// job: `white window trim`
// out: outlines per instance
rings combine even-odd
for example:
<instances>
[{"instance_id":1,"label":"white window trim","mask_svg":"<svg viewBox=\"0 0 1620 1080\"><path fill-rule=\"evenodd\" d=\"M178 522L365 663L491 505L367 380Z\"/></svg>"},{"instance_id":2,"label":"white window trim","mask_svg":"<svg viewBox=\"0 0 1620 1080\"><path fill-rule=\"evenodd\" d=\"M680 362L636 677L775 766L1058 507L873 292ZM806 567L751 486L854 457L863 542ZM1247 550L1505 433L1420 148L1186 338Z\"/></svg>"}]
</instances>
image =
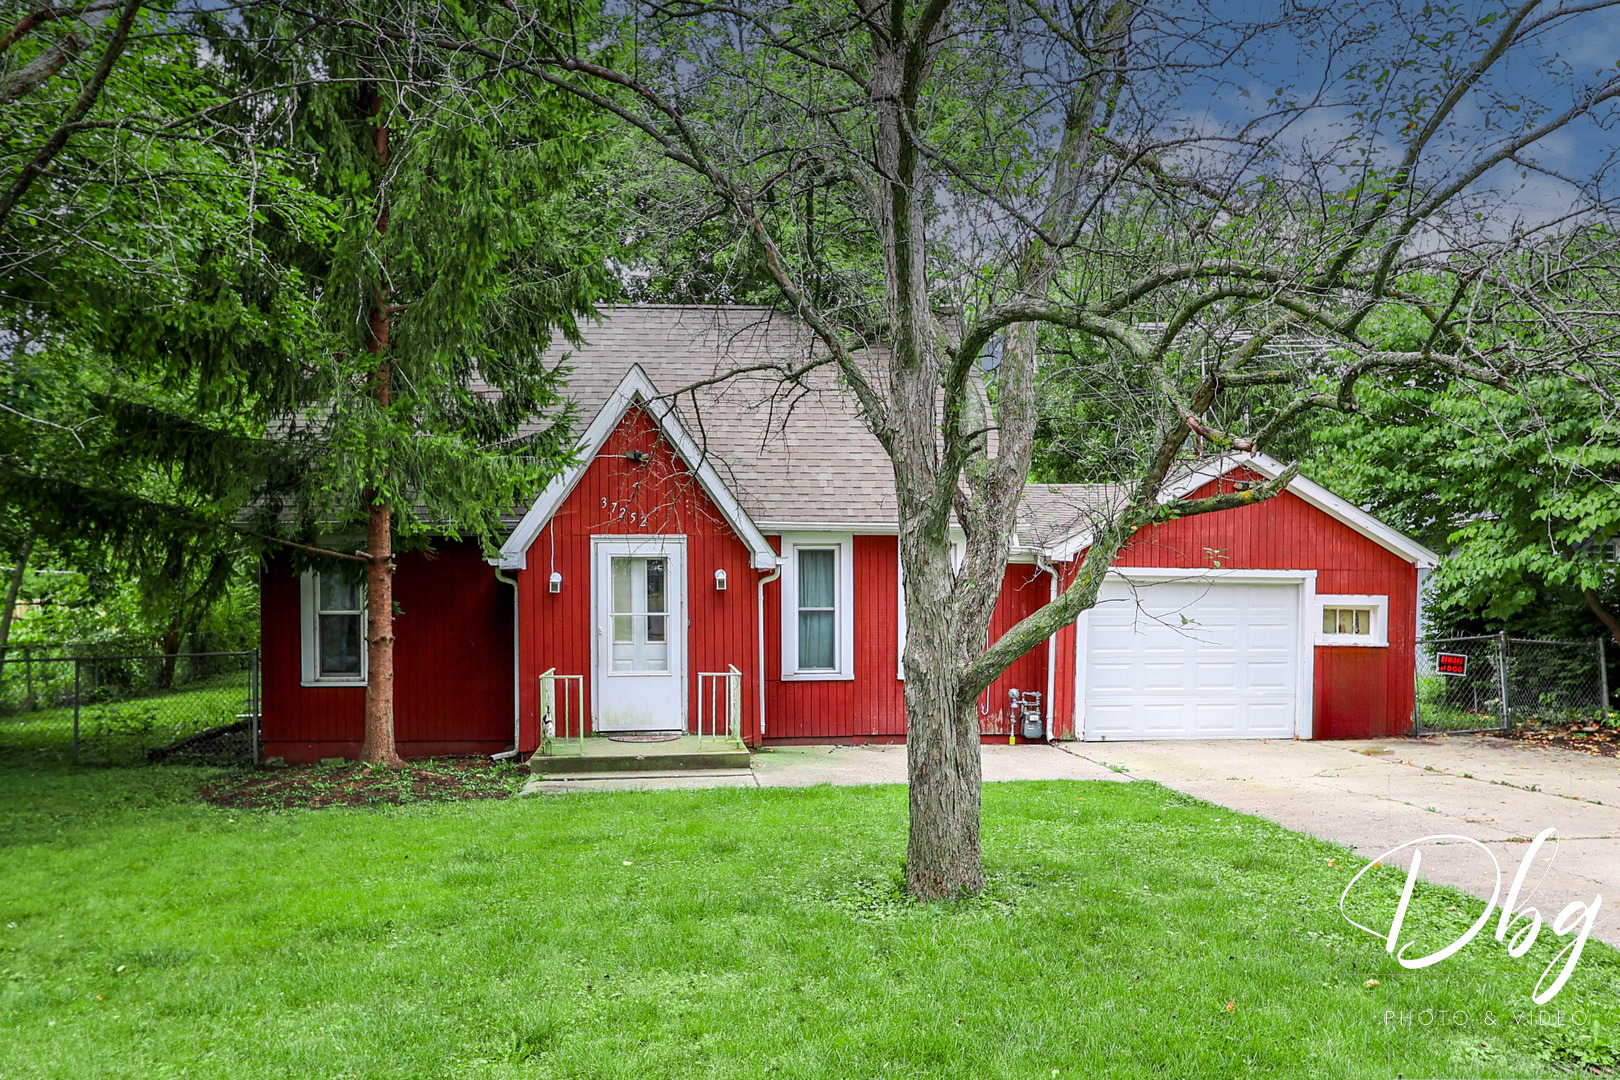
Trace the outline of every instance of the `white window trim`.
<instances>
[{"instance_id":1,"label":"white window trim","mask_svg":"<svg viewBox=\"0 0 1620 1080\"><path fill-rule=\"evenodd\" d=\"M785 560L781 577L781 680L786 681L848 681L854 679L854 610L853 533L789 533L781 536L782 553ZM800 671L798 665L798 610L797 551L802 548L837 549L838 585L836 628L837 670Z\"/></svg>"},{"instance_id":2,"label":"white window trim","mask_svg":"<svg viewBox=\"0 0 1620 1080\"><path fill-rule=\"evenodd\" d=\"M367 608L362 598L362 631L361 670L359 676L320 676L318 668L318 572L306 571L300 577L300 639L301 685L305 687L367 686L369 653L365 640L368 628Z\"/></svg>"},{"instance_id":3,"label":"white window trim","mask_svg":"<svg viewBox=\"0 0 1620 1080\"><path fill-rule=\"evenodd\" d=\"M1314 617L1312 624L1316 645L1332 647L1388 647L1388 597L1371 595L1319 594L1316 598ZM1326 633L1321 630L1324 608L1371 608L1371 633L1364 635Z\"/></svg>"}]
</instances>

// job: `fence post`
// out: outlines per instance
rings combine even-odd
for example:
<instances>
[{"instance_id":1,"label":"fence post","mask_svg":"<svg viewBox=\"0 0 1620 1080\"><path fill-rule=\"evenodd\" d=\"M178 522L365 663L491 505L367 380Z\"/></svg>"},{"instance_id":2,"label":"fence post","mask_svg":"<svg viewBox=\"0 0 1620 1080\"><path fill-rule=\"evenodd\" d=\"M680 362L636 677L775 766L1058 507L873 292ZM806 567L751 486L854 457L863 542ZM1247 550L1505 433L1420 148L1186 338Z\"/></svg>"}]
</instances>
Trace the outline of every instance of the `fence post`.
<instances>
[{"instance_id":1,"label":"fence post","mask_svg":"<svg viewBox=\"0 0 1620 1080\"><path fill-rule=\"evenodd\" d=\"M1414 695L1412 719L1412 731L1415 736L1423 735L1422 720L1422 683L1424 650L1425 642L1419 638L1414 645Z\"/></svg>"},{"instance_id":2,"label":"fence post","mask_svg":"<svg viewBox=\"0 0 1620 1080\"><path fill-rule=\"evenodd\" d=\"M256 767L261 764L260 733L260 650L255 648L251 650L250 669L250 697L249 701L250 723L250 747L252 764Z\"/></svg>"},{"instance_id":3,"label":"fence post","mask_svg":"<svg viewBox=\"0 0 1620 1080\"><path fill-rule=\"evenodd\" d=\"M36 710L37 702L34 684L32 666L34 658L32 648L24 645L22 649L24 661L26 690L25 705L25 711L31 712Z\"/></svg>"},{"instance_id":4,"label":"fence post","mask_svg":"<svg viewBox=\"0 0 1620 1080\"><path fill-rule=\"evenodd\" d=\"M80 755L80 684L81 660L74 658L74 698L72 759L75 764L79 763Z\"/></svg>"},{"instance_id":5,"label":"fence post","mask_svg":"<svg viewBox=\"0 0 1620 1080\"><path fill-rule=\"evenodd\" d=\"M1509 682L1508 667L1509 641L1505 630L1498 633L1498 663L1499 691L1501 699L1501 726L1504 731L1510 728Z\"/></svg>"},{"instance_id":6,"label":"fence post","mask_svg":"<svg viewBox=\"0 0 1620 1080\"><path fill-rule=\"evenodd\" d=\"M1599 714L1600 718L1606 716L1610 706L1606 654L1606 640L1601 635L1597 640L1598 661L1600 681L1600 703Z\"/></svg>"}]
</instances>

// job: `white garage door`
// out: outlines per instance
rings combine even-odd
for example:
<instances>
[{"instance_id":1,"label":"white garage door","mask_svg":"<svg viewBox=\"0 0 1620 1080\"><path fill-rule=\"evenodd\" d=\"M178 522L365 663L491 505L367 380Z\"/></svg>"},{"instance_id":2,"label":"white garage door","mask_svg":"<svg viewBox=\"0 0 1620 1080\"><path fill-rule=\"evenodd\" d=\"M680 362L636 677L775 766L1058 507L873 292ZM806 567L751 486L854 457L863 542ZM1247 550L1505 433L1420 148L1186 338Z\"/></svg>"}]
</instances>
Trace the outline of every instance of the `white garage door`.
<instances>
[{"instance_id":1,"label":"white garage door","mask_svg":"<svg viewBox=\"0 0 1620 1080\"><path fill-rule=\"evenodd\" d=\"M1294 734L1299 678L1299 584L1109 581L1104 585L1084 636L1084 738L1091 740L1241 738L1291 738Z\"/></svg>"}]
</instances>

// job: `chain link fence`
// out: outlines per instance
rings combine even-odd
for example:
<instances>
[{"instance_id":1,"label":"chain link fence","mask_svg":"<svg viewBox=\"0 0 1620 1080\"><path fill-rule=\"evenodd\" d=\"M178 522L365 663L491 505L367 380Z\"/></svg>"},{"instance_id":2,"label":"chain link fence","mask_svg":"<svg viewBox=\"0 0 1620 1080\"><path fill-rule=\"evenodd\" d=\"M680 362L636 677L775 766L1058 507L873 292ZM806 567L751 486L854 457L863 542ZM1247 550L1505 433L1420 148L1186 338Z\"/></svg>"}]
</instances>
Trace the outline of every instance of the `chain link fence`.
<instances>
[{"instance_id":1,"label":"chain link fence","mask_svg":"<svg viewBox=\"0 0 1620 1080\"><path fill-rule=\"evenodd\" d=\"M1512 638L1496 635L1426 639L1418 641L1414 734L1504 731L1514 727L1552 725L1603 717L1608 703L1606 644L1602 638L1591 641L1553 641Z\"/></svg>"},{"instance_id":2,"label":"chain link fence","mask_svg":"<svg viewBox=\"0 0 1620 1080\"><path fill-rule=\"evenodd\" d=\"M39 645L10 647L0 659L0 757L102 764L126 764L170 760L258 763L259 661L258 651L130 655L81 655Z\"/></svg>"}]
</instances>

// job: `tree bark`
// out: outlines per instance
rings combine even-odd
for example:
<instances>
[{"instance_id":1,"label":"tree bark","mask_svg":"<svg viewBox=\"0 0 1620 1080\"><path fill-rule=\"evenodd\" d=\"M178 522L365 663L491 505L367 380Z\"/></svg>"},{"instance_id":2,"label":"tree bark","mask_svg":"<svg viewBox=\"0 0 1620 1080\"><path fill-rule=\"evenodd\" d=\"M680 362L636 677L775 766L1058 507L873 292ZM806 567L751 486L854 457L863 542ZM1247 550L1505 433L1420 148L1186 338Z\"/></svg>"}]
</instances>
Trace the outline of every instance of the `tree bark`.
<instances>
[{"instance_id":1,"label":"tree bark","mask_svg":"<svg viewBox=\"0 0 1620 1080\"><path fill-rule=\"evenodd\" d=\"M394 571L391 508L385 494L370 486L362 493L367 510L367 676L363 741L359 761L402 769L405 764L397 752L394 723L394 649L392 579ZM392 317L385 284L379 288L367 318L366 349L377 359L372 380L378 406L387 409L391 399L391 366L386 354L389 343ZM374 143L379 169L387 165L389 154L389 129L386 123L377 126ZM383 106L381 88L372 85L364 111L368 119L379 115ZM374 229L380 235L387 232L388 214L385 206L380 207Z\"/></svg>"},{"instance_id":2,"label":"tree bark","mask_svg":"<svg viewBox=\"0 0 1620 1080\"><path fill-rule=\"evenodd\" d=\"M3 676L4 667L8 652L9 636L14 617L15 608L21 585L37 536L37 530L30 526L16 554L16 564L6 590L3 611L0 611L0 676Z\"/></svg>"},{"instance_id":3,"label":"tree bark","mask_svg":"<svg viewBox=\"0 0 1620 1080\"><path fill-rule=\"evenodd\" d=\"M367 627L368 668L365 703L364 734L360 762L399 768L405 766L396 749L394 722L394 651L392 582L393 564L391 548L391 510L387 503L368 489L366 495L368 506ZM379 382L386 386L386 364L380 371Z\"/></svg>"},{"instance_id":4,"label":"tree bark","mask_svg":"<svg viewBox=\"0 0 1620 1080\"><path fill-rule=\"evenodd\" d=\"M920 666L918 671L909 670L905 691L908 721L908 770L910 823L906 869L908 892L923 899L954 898L979 892L984 886L980 847L981 768L979 722L976 697L963 698L954 672ZM908 621L908 640L913 626Z\"/></svg>"},{"instance_id":5,"label":"tree bark","mask_svg":"<svg viewBox=\"0 0 1620 1080\"><path fill-rule=\"evenodd\" d=\"M1586 603L1599 620L1605 625L1618 645L1620 645L1620 618L1603 606L1595 590L1587 587L1583 592Z\"/></svg>"},{"instance_id":6,"label":"tree bark","mask_svg":"<svg viewBox=\"0 0 1620 1080\"><path fill-rule=\"evenodd\" d=\"M173 623L157 641L163 657L163 661L158 680L158 688L166 690L172 687L182 633L178 623Z\"/></svg>"}]
</instances>

